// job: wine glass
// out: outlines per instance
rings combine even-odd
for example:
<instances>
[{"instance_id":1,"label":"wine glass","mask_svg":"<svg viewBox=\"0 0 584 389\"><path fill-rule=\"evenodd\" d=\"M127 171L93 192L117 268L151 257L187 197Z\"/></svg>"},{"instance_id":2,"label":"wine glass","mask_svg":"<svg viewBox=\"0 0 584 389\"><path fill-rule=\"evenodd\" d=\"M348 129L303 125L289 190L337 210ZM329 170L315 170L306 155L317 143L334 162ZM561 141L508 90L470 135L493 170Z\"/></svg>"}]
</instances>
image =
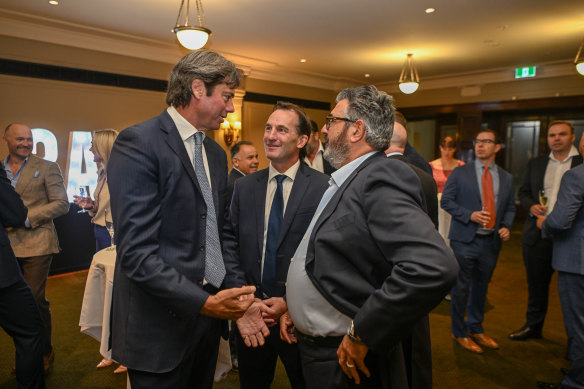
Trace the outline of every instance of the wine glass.
<instances>
[{"instance_id":1,"label":"wine glass","mask_svg":"<svg viewBox=\"0 0 584 389\"><path fill-rule=\"evenodd\" d=\"M81 209L76 213L85 213L88 211L84 208L87 204L87 196L89 196L88 186L80 186L79 189L80 197L78 205Z\"/></svg>"},{"instance_id":2,"label":"wine glass","mask_svg":"<svg viewBox=\"0 0 584 389\"><path fill-rule=\"evenodd\" d=\"M547 203L548 199L545 193L545 189L544 191L543 189L539 191L539 203L543 206L547 206Z\"/></svg>"},{"instance_id":3,"label":"wine glass","mask_svg":"<svg viewBox=\"0 0 584 389\"><path fill-rule=\"evenodd\" d=\"M105 223L106 229L107 229L110 236L111 241L111 245L106 249L109 250L115 250L114 237L114 226L113 221L108 221L107 218L108 214L108 210L106 209L104 210L105 214Z\"/></svg>"},{"instance_id":4,"label":"wine glass","mask_svg":"<svg viewBox=\"0 0 584 389\"><path fill-rule=\"evenodd\" d=\"M484 223L486 224L482 224L481 229L481 230L485 231L489 231L488 227L487 229L487 224L489 223ZM482 208L483 213L484 212L489 212L489 208L484 206Z\"/></svg>"}]
</instances>

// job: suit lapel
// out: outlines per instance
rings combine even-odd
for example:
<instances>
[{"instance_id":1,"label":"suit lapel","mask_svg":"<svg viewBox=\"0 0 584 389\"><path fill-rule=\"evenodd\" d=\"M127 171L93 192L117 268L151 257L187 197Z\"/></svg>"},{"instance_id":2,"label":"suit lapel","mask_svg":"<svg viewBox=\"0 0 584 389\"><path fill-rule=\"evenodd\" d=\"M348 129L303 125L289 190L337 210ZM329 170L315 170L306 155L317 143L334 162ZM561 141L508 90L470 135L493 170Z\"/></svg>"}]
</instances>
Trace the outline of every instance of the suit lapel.
<instances>
[{"instance_id":1,"label":"suit lapel","mask_svg":"<svg viewBox=\"0 0 584 389\"><path fill-rule=\"evenodd\" d=\"M308 187L310 173L305 165L301 162L293 183L292 189L286 206L286 211L283 218L283 222L278 241L278 248L286 235L292 223L297 211L301 204L304 195Z\"/></svg>"},{"instance_id":2,"label":"suit lapel","mask_svg":"<svg viewBox=\"0 0 584 389\"><path fill-rule=\"evenodd\" d=\"M257 183L254 187L255 209L256 221L256 231L258 250L259 254L263 253L264 228L265 218L265 208L267 192L267 188L269 173L269 169L265 169L255 174L256 176Z\"/></svg>"},{"instance_id":3,"label":"suit lapel","mask_svg":"<svg viewBox=\"0 0 584 389\"><path fill-rule=\"evenodd\" d=\"M38 160L36 156L31 155L25 165L21 171L15 188L16 192L22 195L25 191L33 178L34 174L38 171L40 165Z\"/></svg>"},{"instance_id":4,"label":"suit lapel","mask_svg":"<svg viewBox=\"0 0 584 389\"><path fill-rule=\"evenodd\" d=\"M482 203L482 196L478 183L478 179L476 171L476 161L473 161L466 165L470 168L467 171L469 181L475 195L478 200L479 205L483 204Z\"/></svg>"}]
</instances>

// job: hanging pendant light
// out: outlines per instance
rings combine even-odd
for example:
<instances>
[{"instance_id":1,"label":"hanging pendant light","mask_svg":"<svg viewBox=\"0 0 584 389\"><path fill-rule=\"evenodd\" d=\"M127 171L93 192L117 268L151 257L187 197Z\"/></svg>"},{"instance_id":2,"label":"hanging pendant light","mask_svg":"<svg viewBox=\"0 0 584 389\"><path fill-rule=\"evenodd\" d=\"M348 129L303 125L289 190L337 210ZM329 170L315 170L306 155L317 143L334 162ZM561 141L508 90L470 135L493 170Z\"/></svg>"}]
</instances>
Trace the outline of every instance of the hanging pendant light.
<instances>
[{"instance_id":1,"label":"hanging pendant light","mask_svg":"<svg viewBox=\"0 0 584 389\"><path fill-rule=\"evenodd\" d=\"M419 78L418 73L413 61L413 54L408 53L405 63L400 76L399 83L399 89L405 94L412 94L418 89L419 85Z\"/></svg>"},{"instance_id":2,"label":"hanging pendant light","mask_svg":"<svg viewBox=\"0 0 584 389\"><path fill-rule=\"evenodd\" d=\"M583 40L580 46L575 59L574 63L578 72L578 73L584 76L584 58L582 55L583 48L584 44L584 40Z\"/></svg>"},{"instance_id":3,"label":"hanging pendant light","mask_svg":"<svg viewBox=\"0 0 584 389\"><path fill-rule=\"evenodd\" d=\"M183 12L185 0L181 0L181 3L178 14L176 24L173 31L176 35L181 45L190 50L196 50L202 48L207 42L211 32L206 26L205 18L201 0L195 0L197 15L199 26L195 26L189 25L190 0L186 0L186 9L184 13L184 24L181 25L181 16Z\"/></svg>"}]
</instances>

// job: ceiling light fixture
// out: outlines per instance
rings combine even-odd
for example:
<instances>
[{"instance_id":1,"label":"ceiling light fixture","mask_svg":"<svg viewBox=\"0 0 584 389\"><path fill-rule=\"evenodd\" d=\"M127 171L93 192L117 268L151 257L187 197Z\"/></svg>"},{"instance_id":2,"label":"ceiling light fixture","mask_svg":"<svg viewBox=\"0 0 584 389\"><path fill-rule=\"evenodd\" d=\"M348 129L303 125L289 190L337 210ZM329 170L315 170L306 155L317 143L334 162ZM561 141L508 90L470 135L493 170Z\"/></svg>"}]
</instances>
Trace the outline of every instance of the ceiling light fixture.
<instances>
[{"instance_id":1,"label":"ceiling light fixture","mask_svg":"<svg viewBox=\"0 0 584 389\"><path fill-rule=\"evenodd\" d=\"M185 0L181 0L181 4L179 10L175 27L172 31L175 33L181 45L190 50L196 50L202 48L207 42L211 32L206 26L205 18L201 0L195 0L197 15L199 26L197 27L189 25L190 0L186 0L186 10L184 13L184 24L179 24L182 22L181 17L183 11Z\"/></svg>"},{"instance_id":2,"label":"ceiling light fixture","mask_svg":"<svg viewBox=\"0 0 584 389\"><path fill-rule=\"evenodd\" d=\"M427 8L425 11L425 13L429 14L435 12L435 8Z\"/></svg>"},{"instance_id":3,"label":"ceiling light fixture","mask_svg":"<svg viewBox=\"0 0 584 389\"><path fill-rule=\"evenodd\" d=\"M53 5L57 5L60 3L56 0L50 0L49 3L49 4Z\"/></svg>"},{"instance_id":4,"label":"ceiling light fixture","mask_svg":"<svg viewBox=\"0 0 584 389\"><path fill-rule=\"evenodd\" d=\"M413 54L409 53L408 52L406 60L403 67L399 81L399 89L405 94L412 94L418 89L419 85L419 76L414 64L413 59Z\"/></svg>"},{"instance_id":5,"label":"ceiling light fixture","mask_svg":"<svg viewBox=\"0 0 584 389\"><path fill-rule=\"evenodd\" d=\"M574 61L574 63L578 72L579 73L584 76L584 58L582 55L583 48L584 44L584 40L583 40L580 46Z\"/></svg>"}]
</instances>

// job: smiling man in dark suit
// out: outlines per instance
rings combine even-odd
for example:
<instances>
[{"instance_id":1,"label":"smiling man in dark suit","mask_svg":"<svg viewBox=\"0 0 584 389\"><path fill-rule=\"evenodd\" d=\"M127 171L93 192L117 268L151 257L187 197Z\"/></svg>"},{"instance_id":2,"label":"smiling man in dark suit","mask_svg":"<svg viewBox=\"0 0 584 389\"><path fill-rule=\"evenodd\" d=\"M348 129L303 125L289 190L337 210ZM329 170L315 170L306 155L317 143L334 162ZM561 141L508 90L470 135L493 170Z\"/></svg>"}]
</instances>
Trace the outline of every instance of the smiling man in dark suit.
<instances>
[{"instance_id":1,"label":"smiling man in dark suit","mask_svg":"<svg viewBox=\"0 0 584 389\"><path fill-rule=\"evenodd\" d=\"M232 99L241 76L234 64L214 52L201 50L187 54L177 63L170 74L167 96L168 108L161 115L122 131L115 142L107 167L117 251L112 307L112 358L127 366L132 388L212 388L220 334L226 332L226 319L236 320L244 314L253 301L254 286L236 289L220 290L232 275L226 268L222 251L222 240L228 232L227 165L226 154L216 142L204 135L206 131L218 129L228 113L234 111ZM258 310L259 324L264 325Z\"/></svg>"},{"instance_id":2,"label":"smiling man in dark suit","mask_svg":"<svg viewBox=\"0 0 584 389\"><path fill-rule=\"evenodd\" d=\"M273 379L278 355L282 361L293 389L301 389L306 386L302 374L298 347L282 341L279 336L279 327L276 323L287 308L284 298L286 288L285 284L290 260L304 233L328 184L329 177L309 167L301 161L310 133L310 123L302 108L290 103L278 102L265 125L264 144L266 155L270 162L269 167L236 181L231 210L231 218L239 248L234 254L239 258L237 271L242 275L241 284L257 285L256 295L269 307L268 318L273 324L270 329L271 333L262 347L250 348L245 346L246 339L238 338L238 355L241 389L269 389Z\"/></svg>"},{"instance_id":3,"label":"smiling man in dark suit","mask_svg":"<svg viewBox=\"0 0 584 389\"><path fill-rule=\"evenodd\" d=\"M501 148L501 143L496 133L491 130L481 130L474 140L476 160L455 169L449 177L444 189L441 201L442 208L452 215L450 234L451 247L459 263L460 269L457 282L451 292L452 338L465 349L478 354L483 353L481 346L492 349L498 349L499 345L490 337L484 333L482 324L484 317L484 309L489 282L495 268L502 241L510 239L510 230L516 211L514 199L513 180L511 175L495 164L495 156ZM464 317L468 306L468 315L465 323Z\"/></svg>"},{"instance_id":4,"label":"smiling man in dark suit","mask_svg":"<svg viewBox=\"0 0 584 389\"><path fill-rule=\"evenodd\" d=\"M555 204L559 186L562 175L571 168L582 163L582 157L573 145L575 136L572 124L565 121L555 121L550 123L547 136L547 141L551 152L547 155L537 157L529 161L523 182L518 193L519 200L522 206L528 213L522 235L523 256L527 279L528 295L526 318L524 325L519 329L510 333L508 337L512 340L524 340L530 338L541 338L544 321L547 312L548 304L549 286L553 273L552 262L553 242L551 238L543 238L536 224L537 217L546 215L553 210ZM547 204L540 204L540 197L545 197Z\"/></svg>"},{"instance_id":5,"label":"smiling man in dark suit","mask_svg":"<svg viewBox=\"0 0 584 389\"><path fill-rule=\"evenodd\" d=\"M281 317L281 336L291 342L297 340L300 348L304 375L309 388L351 388L357 386L364 388L408 388L408 381L401 341L408 337L414 324L420 321L444 297L455 280L458 268L454 257L425 211L424 194L418 177L408 165L399 160L387 158L383 151L387 149L392 134L394 110L391 97L370 85L342 90L337 97L337 104L328 117L322 132L328 134L329 144L324 155L337 170L332 173L330 184L321 201L305 235L294 255L288 274L286 295L289 312ZM291 333L292 321L296 331Z\"/></svg>"},{"instance_id":6,"label":"smiling man in dark suit","mask_svg":"<svg viewBox=\"0 0 584 389\"><path fill-rule=\"evenodd\" d=\"M45 389L45 378L43 369L44 325L34 297L28 285L23 278L5 230L23 226L27 217L27 209L7 178L2 163L0 163L0 326L13 338L16 351L16 358L15 363L18 388Z\"/></svg>"}]
</instances>

